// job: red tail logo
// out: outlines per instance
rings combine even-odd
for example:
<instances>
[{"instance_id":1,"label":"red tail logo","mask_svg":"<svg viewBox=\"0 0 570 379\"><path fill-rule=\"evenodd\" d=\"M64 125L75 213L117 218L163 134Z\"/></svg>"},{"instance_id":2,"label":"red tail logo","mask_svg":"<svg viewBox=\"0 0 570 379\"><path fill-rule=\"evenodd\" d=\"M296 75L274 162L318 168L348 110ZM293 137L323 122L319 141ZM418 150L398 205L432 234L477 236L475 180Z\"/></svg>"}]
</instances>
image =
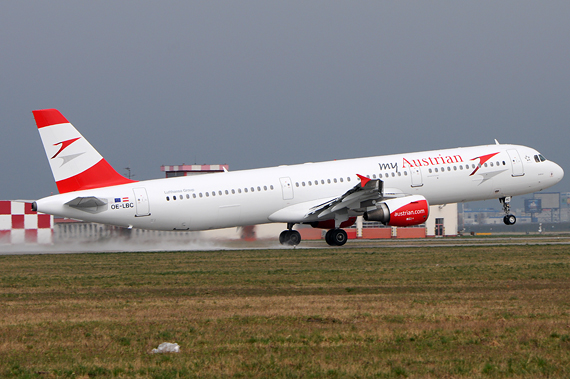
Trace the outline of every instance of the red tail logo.
<instances>
[{"instance_id":1,"label":"red tail logo","mask_svg":"<svg viewBox=\"0 0 570 379\"><path fill-rule=\"evenodd\" d=\"M79 138L76 138L64 141L54 144L54 146L61 145L60 149L59 150L51 159L53 159L57 157L62 151L74 142L81 138L82 137L77 137Z\"/></svg>"}]
</instances>

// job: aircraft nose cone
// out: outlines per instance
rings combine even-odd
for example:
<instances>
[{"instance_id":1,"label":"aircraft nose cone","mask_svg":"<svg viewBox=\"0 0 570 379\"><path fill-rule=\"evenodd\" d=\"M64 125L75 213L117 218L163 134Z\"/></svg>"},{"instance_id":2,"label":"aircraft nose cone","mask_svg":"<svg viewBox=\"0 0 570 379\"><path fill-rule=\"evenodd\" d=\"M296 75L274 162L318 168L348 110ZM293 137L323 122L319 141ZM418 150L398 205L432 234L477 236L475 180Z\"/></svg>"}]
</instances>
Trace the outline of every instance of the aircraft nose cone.
<instances>
[{"instance_id":1,"label":"aircraft nose cone","mask_svg":"<svg viewBox=\"0 0 570 379\"><path fill-rule=\"evenodd\" d=\"M556 183L562 180L564 176L564 171L561 166L557 165L559 164L554 163L553 166L554 166L551 172L551 176L555 181L556 179Z\"/></svg>"}]
</instances>

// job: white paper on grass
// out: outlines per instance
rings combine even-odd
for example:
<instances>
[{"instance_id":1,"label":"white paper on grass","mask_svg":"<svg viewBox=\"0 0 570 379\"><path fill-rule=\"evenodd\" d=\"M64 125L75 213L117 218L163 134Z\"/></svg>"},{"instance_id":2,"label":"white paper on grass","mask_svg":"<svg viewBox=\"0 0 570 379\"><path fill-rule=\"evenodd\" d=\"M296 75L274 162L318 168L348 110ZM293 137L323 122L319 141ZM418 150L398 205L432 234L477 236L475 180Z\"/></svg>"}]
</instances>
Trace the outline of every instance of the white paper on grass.
<instances>
[{"instance_id":1,"label":"white paper on grass","mask_svg":"<svg viewBox=\"0 0 570 379\"><path fill-rule=\"evenodd\" d=\"M180 351L180 346L176 343L172 343L164 342L159 345L157 349L152 349L151 353L179 353Z\"/></svg>"}]
</instances>

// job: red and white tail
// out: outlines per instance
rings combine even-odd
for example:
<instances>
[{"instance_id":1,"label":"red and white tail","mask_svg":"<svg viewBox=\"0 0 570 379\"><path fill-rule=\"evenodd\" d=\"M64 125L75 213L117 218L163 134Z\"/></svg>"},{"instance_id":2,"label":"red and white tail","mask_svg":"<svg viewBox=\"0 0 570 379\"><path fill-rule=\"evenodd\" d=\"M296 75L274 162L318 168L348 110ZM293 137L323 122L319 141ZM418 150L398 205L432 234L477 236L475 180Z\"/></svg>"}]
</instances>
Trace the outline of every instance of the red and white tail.
<instances>
[{"instance_id":1,"label":"red and white tail","mask_svg":"<svg viewBox=\"0 0 570 379\"><path fill-rule=\"evenodd\" d=\"M134 182L117 173L97 151L58 110L54 109L33 110L34 116L54 178L60 193L64 193L88 189L112 186Z\"/></svg>"}]
</instances>

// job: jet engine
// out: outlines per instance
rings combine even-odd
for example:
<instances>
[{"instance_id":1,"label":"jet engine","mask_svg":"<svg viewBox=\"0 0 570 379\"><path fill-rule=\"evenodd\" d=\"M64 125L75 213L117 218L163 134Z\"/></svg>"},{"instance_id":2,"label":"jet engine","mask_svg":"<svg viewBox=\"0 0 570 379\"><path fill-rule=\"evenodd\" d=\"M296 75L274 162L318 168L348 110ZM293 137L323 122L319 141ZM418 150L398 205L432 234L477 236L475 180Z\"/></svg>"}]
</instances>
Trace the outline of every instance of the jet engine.
<instances>
[{"instance_id":1,"label":"jet engine","mask_svg":"<svg viewBox=\"0 0 570 379\"><path fill-rule=\"evenodd\" d=\"M380 222L386 225L395 226L408 226L417 225L423 223L427 220L429 213L429 206L427 201L422 195L413 195L399 198L390 199L378 204L376 209L365 212L363 216L366 221L375 221Z\"/></svg>"}]
</instances>

